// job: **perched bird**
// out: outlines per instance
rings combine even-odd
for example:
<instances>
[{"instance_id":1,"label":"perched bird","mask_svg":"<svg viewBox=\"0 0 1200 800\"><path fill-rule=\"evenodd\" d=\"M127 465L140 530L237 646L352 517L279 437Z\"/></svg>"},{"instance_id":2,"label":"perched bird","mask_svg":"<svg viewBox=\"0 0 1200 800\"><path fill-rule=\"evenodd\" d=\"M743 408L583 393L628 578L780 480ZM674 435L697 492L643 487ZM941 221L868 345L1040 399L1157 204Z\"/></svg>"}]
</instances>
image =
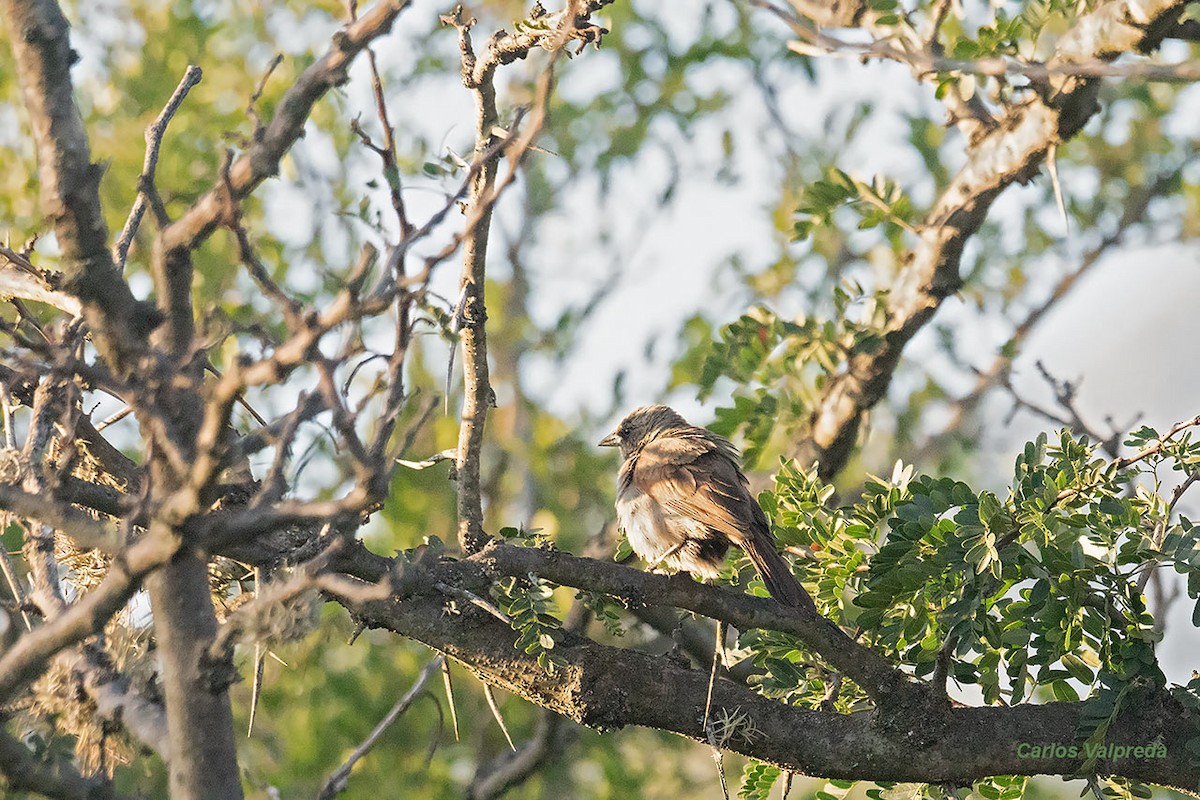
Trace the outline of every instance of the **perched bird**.
<instances>
[{"instance_id":1,"label":"perched bird","mask_svg":"<svg viewBox=\"0 0 1200 800\"><path fill-rule=\"evenodd\" d=\"M653 567L663 563L702 578L716 578L731 543L745 550L774 599L784 604L816 611L813 602L777 550L766 516L749 491L747 479L741 471L739 452L728 440L705 429L689 424L669 406L657 405L634 409L599 446L619 446L624 460L619 471L616 507L620 524L636 554Z\"/></svg>"}]
</instances>

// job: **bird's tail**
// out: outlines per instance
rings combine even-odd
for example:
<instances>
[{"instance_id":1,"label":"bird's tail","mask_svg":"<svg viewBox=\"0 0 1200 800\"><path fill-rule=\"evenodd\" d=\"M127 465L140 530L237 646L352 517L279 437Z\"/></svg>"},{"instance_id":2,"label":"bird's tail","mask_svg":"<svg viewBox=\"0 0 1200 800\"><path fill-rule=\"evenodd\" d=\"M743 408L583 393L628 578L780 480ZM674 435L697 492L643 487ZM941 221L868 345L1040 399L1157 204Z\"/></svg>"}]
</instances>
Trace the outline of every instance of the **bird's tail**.
<instances>
[{"instance_id":1,"label":"bird's tail","mask_svg":"<svg viewBox=\"0 0 1200 800\"><path fill-rule=\"evenodd\" d=\"M743 548L758 572L771 595L779 602L792 607L803 608L815 613L815 603L793 574L788 563L775 549L774 542L766 537L752 536L743 544Z\"/></svg>"}]
</instances>

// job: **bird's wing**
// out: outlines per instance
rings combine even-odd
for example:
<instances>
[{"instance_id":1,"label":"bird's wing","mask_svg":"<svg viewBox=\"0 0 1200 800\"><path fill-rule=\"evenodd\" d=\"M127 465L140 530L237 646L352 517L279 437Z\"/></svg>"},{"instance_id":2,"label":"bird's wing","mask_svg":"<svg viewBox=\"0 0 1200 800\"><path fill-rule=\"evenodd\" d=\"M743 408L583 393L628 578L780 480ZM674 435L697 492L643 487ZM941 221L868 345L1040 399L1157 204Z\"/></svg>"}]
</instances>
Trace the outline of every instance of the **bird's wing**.
<instances>
[{"instance_id":1,"label":"bird's wing","mask_svg":"<svg viewBox=\"0 0 1200 800\"><path fill-rule=\"evenodd\" d=\"M750 495L747 482L730 455L714 443L698 437L668 437L650 442L639 455L633 471L633 482L639 490L667 508L702 522L710 528L725 535L736 545L757 533L769 533L769 526L762 510Z\"/></svg>"}]
</instances>

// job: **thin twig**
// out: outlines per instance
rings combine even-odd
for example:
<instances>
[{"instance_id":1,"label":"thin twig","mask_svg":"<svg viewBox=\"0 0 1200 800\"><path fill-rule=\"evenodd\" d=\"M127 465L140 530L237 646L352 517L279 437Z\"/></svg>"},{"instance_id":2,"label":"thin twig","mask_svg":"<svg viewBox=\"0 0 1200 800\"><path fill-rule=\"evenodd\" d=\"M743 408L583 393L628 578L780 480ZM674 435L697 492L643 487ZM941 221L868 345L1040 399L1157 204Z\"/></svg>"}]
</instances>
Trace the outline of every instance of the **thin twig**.
<instances>
[{"instance_id":1,"label":"thin twig","mask_svg":"<svg viewBox=\"0 0 1200 800\"><path fill-rule=\"evenodd\" d=\"M1200 470L1193 470L1182 483L1174 489L1166 510L1162 518L1156 526L1152 536L1152 544L1156 549L1161 545L1163 535L1170 521L1176 506L1186 491L1200 479ZM1137 588L1139 594L1144 593L1147 585L1160 563L1155 560L1150 562L1138 577ZM1157 609L1158 615L1162 617L1162 608Z\"/></svg>"},{"instance_id":2,"label":"thin twig","mask_svg":"<svg viewBox=\"0 0 1200 800\"><path fill-rule=\"evenodd\" d=\"M126 406L95 425L95 430L99 432L112 425L120 421L133 413L133 406Z\"/></svg>"},{"instance_id":3,"label":"thin twig","mask_svg":"<svg viewBox=\"0 0 1200 800\"><path fill-rule=\"evenodd\" d=\"M0 544L0 565L16 606L19 610L26 631L32 630L32 621L26 606L26 600L20 583L16 575L15 567L5 547ZM7 529L11 520L11 515L7 512L0 515L0 537Z\"/></svg>"},{"instance_id":4,"label":"thin twig","mask_svg":"<svg viewBox=\"0 0 1200 800\"><path fill-rule=\"evenodd\" d=\"M939 57L932 50L900 49L884 39L864 43L845 41L805 26L792 26L804 41L791 41L787 48L799 54L809 56L832 56L856 59L877 59L893 61L907 65L922 76L943 73L959 73L990 77L1022 76L1033 82L1043 82L1052 78L1134 78L1155 82L1188 83L1200 80L1200 65L1193 61L1168 64L1142 61L1118 64L1099 59L1085 61L1057 60L1046 63L1032 62L1001 56L973 60Z\"/></svg>"},{"instance_id":5,"label":"thin twig","mask_svg":"<svg viewBox=\"0 0 1200 800\"><path fill-rule=\"evenodd\" d=\"M113 258L119 270L124 268L129 250L139 227L149 199L149 193L154 184L154 177L166 128L191 89L201 81L203 74L200 67L189 64L183 77L160 114L145 130L145 140L147 145L142 172L138 181L139 191L123 228L113 249Z\"/></svg>"},{"instance_id":6,"label":"thin twig","mask_svg":"<svg viewBox=\"0 0 1200 800\"><path fill-rule=\"evenodd\" d=\"M704 729L708 730L713 692L719 667L722 663L724 646L723 640L727 624L718 619L716 623L716 636L712 661L706 696L703 724Z\"/></svg>"},{"instance_id":7,"label":"thin twig","mask_svg":"<svg viewBox=\"0 0 1200 800\"><path fill-rule=\"evenodd\" d=\"M350 773L356 763L366 755L391 725L405 713L419 695L423 692L425 685L434 672L440 669L445 660L445 655L438 655L427 663L410 689L399 699L365 739L338 769L334 771L326 781L319 794L319 800L330 800L346 788Z\"/></svg>"}]
</instances>

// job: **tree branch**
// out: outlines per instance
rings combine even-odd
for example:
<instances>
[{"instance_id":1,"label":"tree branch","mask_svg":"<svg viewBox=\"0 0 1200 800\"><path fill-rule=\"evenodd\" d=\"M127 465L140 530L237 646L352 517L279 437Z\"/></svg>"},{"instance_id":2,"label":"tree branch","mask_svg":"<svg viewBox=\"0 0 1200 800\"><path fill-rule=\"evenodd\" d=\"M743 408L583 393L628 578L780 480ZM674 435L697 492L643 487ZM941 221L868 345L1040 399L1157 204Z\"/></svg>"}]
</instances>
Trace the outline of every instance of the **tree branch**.
<instances>
[{"instance_id":1,"label":"tree branch","mask_svg":"<svg viewBox=\"0 0 1200 800\"><path fill-rule=\"evenodd\" d=\"M901 703L920 685L910 683L905 675L879 655L847 636L836 624L821 616L801 614L770 599L701 584L682 574L669 576L645 572L611 562L581 558L561 551L493 543L467 562L482 565L490 574L521 575L533 573L553 583L615 596L636 604L682 608L710 618L727 622L741 630L764 628L793 634L859 685L880 704Z\"/></svg>"},{"instance_id":2,"label":"tree branch","mask_svg":"<svg viewBox=\"0 0 1200 800\"><path fill-rule=\"evenodd\" d=\"M1086 757L1029 757L1020 743L1074 743L1084 703L944 709L917 704L896 715L861 713L847 715L790 707L727 681L719 681L714 689L713 714L742 718L722 747L803 773L843 779L966 783L989 775L1077 774ZM537 657L516 647L517 635L509 626L470 606L450 615L440 592L413 588L401 598L348 607L372 626L380 626L435 647L484 675L486 680L585 725L606 730L633 724L675 732L701 742L709 741L703 726L708 671L681 668L667 659L601 645L567 632L553 650L563 664L550 674L537 664ZM1191 763L1186 744L1196 727L1185 711L1165 693L1150 693L1143 702L1131 703L1111 727L1110 743L1137 746L1162 741L1165 757L1101 760L1096 770L1173 787L1193 787L1200 779L1200 770Z\"/></svg>"},{"instance_id":3,"label":"tree branch","mask_svg":"<svg viewBox=\"0 0 1200 800\"><path fill-rule=\"evenodd\" d=\"M113 262L98 191L102 169L91 162L89 145L81 117L74 100L69 69L77 57L70 45L68 22L54 0L3 0L17 71L37 146L43 209L52 222L62 253L64 289L79 298L100 352L119 373L132 366L132 357L144 347L145 337L158 322L157 314L148 305L136 301Z\"/></svg>"},{"instance_id":4,"label":"tree branch","mask_svg":"<svg viewBox=\"0 0 1200 800\"><path fill-rule=\"evenodd\" d=\"M491 800L502 796L511 789L523 783L551 757L565 748L576 736L579 729L568 720L549 710L539 712L533 735L515 751L504 750L488 765L479 769L465 791L466 800Z\"/></svg>"},{"instance_id":5,"label":"tree branch","mask_svg":"<svg viewBox=\"0 0 1200 800\"><path fill-rule=\"evenodd\" d=\"M469 32L475 21L464 16L461 5L442 20L458 28L463 84L474 93L476 105L475 164L478 168L471 180L468 203L469 223L463 235L463 259L456 319L463 348L465 396L456 459L458 542L464 553L475 552L487 542L483 527L480 455L488 407L496 402L489 381L486 336L485 286L487 245L493 208L501 190L512 181L517 165L543 124L550 91L553 62L571 40L598 45L606 30L589 22L590 15L613 0L569 0L563 11L548 15L538 3L530 13L528 31L513 35L500 30L488 40L482 54L476 55ZM511 168L498 187L496 182L502 150L496 146L503 138L504 131L500 129L493 78L497 67L524 58L534 46L543 46L553 55L539 82L539 103L532 122L520 138L512 136Z\"/></svg>"},{"instance_id":6,"label":"tree branch","mask_svg":"<svg viewBox=\"0 0 1200 800\"><path fill-rule=\"evenodd\" d=\"M225 182L220 180L181 217L161 233L161 248L168 253L176 248L195 249L220 226L229 198L236 202L246 198L262 182L278 173L280 160L303 133L304 126L315 103L330 90L347 82L350 64L373 40L388 33L397 16L408 6L410 0L383 0L357 20L335 35L330 50L302 73L297 81L282 97L270 122L249 149L229 169L228 194Z\"/></svg>"},{"instance_id":7,"label":"tree branch","mask_svg":"<svg viewBox=\"0 0 1200 800\"><path fill-rule=\"evenodd\" d=\"M179 800L240 800L242 793L228 686L234 679L232 664L214 663L204 657L218 630L210 593L207 557L190 549L147 576L146 583L154 616L156 644L163 663L162 686L167 715L170 752L187 755L170 760L170 797ZM165 524L157 523L151 526L149 536L168 534Z\"/></svg>"},{"instance_id":8,"label":"tree branch","mask_svg":"<svg viewBox=\"0 0 1200 800\"><path fill-rule=\"evenodd\" d=\"M969 392L953 401L950 417L943 430L929 439L909 460L916 465L928 461L974 412L992 389L1005 380L1022 345L1048 316L1097 265L1103 263L1103 257L1123 242L1130 229L1144 222L1152 200L1162 196L1179 177L1183 169L1193 159L1187 158L1182 165L1158 175L1154 180L1131 190L1119 221L1098 243L1083 254L1075 268L1061 277L1044 300L1029 311L1021 322L1016 325L1007 343L986 370L977 371L975 384Z\"/></svg>"},{"instance_id":9,"label":"tree branch","mask_svg":"<svg viewBox=\"0 0 1200 800\"><path fill-rule=\"evenodd\" d=\"M439 670L446 657L439 654L427 663L412 686L393 706L364 740L338 769L333 772L324 784L318 796L318 800L331 800L345 790L351 771L356 763L369 752L379 738L412 704L424 690L425 685L433 674Z\"/></svg>"},{"instance_id":10,"label":"tree branch","mask_svg":"<svg viewBox=\"0 0 1200 800\"><path fill-rule=\"evenodd\" d=\"M475 152L480 161L478 171L471 182L467 203L477 220L463 240L463 255L456 320L461 320L459 336L463 351L464 400L459 435L455 470L457 490L458 542L463 553L473 553L485 545L480 478L480 462L485 422L489 406L495 403L489 380L486 335L487 314L485 305L486 259L491 220L494 203L488 201L492 195L501 155L500 149L492 147L498 120L493 74L496 62L488 69L478 69L469 31L474 20L464 20L459 6L452 20L459 32L464 84L473 92L476 107Z\"/></svg>"},{"instance_id":11,"label":"tree branch","mask_svg":"<svg viewBox=\"0 0 1200 800\"><path fill-rule=\"evenodd\" d=\"M81 546L88 549L97 549L107 553L117 552L121 544L119 535L116 531L78 511L61 505L54 500L45 496L24 491L15 486L0 483L0 509L11 512L16 516L35 521L63 532ZM104 487L95 487L99 496ZM72 485L85 483L82 481L73 481ZM86 484L89 488L95 485Z\"/></svg>"},{"instance_id":12,"label":"tree branch","mask_svg":"<svg viewBox=\"0 0 1200 800\"><path fill-rule=\"evenodd\" d=\"M4 264L0 271L0 296L20 298L48 304L76 317L82 315L83 309L77 298L57 289L53 273L46 273L33 266L28 259L6 247L0 245L0 263Z\"/></svg>"},{"instance_id":13,"label":"tree branch","mask_svg":"<svg viewBox=\"0 0 1200 800\"><path fill-rule=\"evenodd\" d=\"M0 770L7 779L7 788L16 791L28 791L63 800L119 800L119 796L114 793L110 784L96 779L86 778L65 763L48 764L36 758L22 742L0 729Z\"/></svg>"},{"instance_id":14,"label":"tree branch","mask_svg":"<svg viewBox=\"0 0 1200 800\"><path fill-rule=\"evenodd\" d=\"M140 585L140 580L152 570L169 560L177 550L177 544L149 534L114 557L107 574L97 586L46 624L22 636L0 658L0 704L36 678L43 671L48 660L65 647L81 641L99 631L114 614L121 610Z\"/></svg>"},{"instance_id":15,"label":"tree branch","mask_svg":"<svg viewBox=\"0 0 1200 800\"><path fill-rule=\"evenodd\" d=\"M147 146L137 196L113 250L113 257L118 270L123 270L129 250L136 235L149 200L149 194L154 185L154 178L162 142L168 125L190 90L202 80L202 70L197 66L189 65L183 77L165 107L144 132Z\"/></svg>"},{"instance_id":16,"label":"tree branch","mask_svg":"<svg viewBox=\"0 0 1200 800\"><path fill-rule=\"evenodd\" d=\"M1034 178L1050 147L1074 136L1097 111L1098 81L1070 76L1051 78L1042 98L1033 98L1012 107L997 120L997 126L974 141L968 148L968 161L935 204L921 228L920 240L894 283L888 299L888 324L878 348L851 353L846 368L829 382L812 417L811 434L798 451L803 462L819 461L821 477L827 479L841 470L851 456L864 414L884 396L905 346L932 317L945 299L960 287L959 265L965 244L980 228L993 201L1011 184ZM1114 0L1081 17L1062 38L1050 66L1111 58L1124 51L1153 49L1187 3L1177 0L1155 0L1149 3Z\"/></svg>"}]
</instances>

